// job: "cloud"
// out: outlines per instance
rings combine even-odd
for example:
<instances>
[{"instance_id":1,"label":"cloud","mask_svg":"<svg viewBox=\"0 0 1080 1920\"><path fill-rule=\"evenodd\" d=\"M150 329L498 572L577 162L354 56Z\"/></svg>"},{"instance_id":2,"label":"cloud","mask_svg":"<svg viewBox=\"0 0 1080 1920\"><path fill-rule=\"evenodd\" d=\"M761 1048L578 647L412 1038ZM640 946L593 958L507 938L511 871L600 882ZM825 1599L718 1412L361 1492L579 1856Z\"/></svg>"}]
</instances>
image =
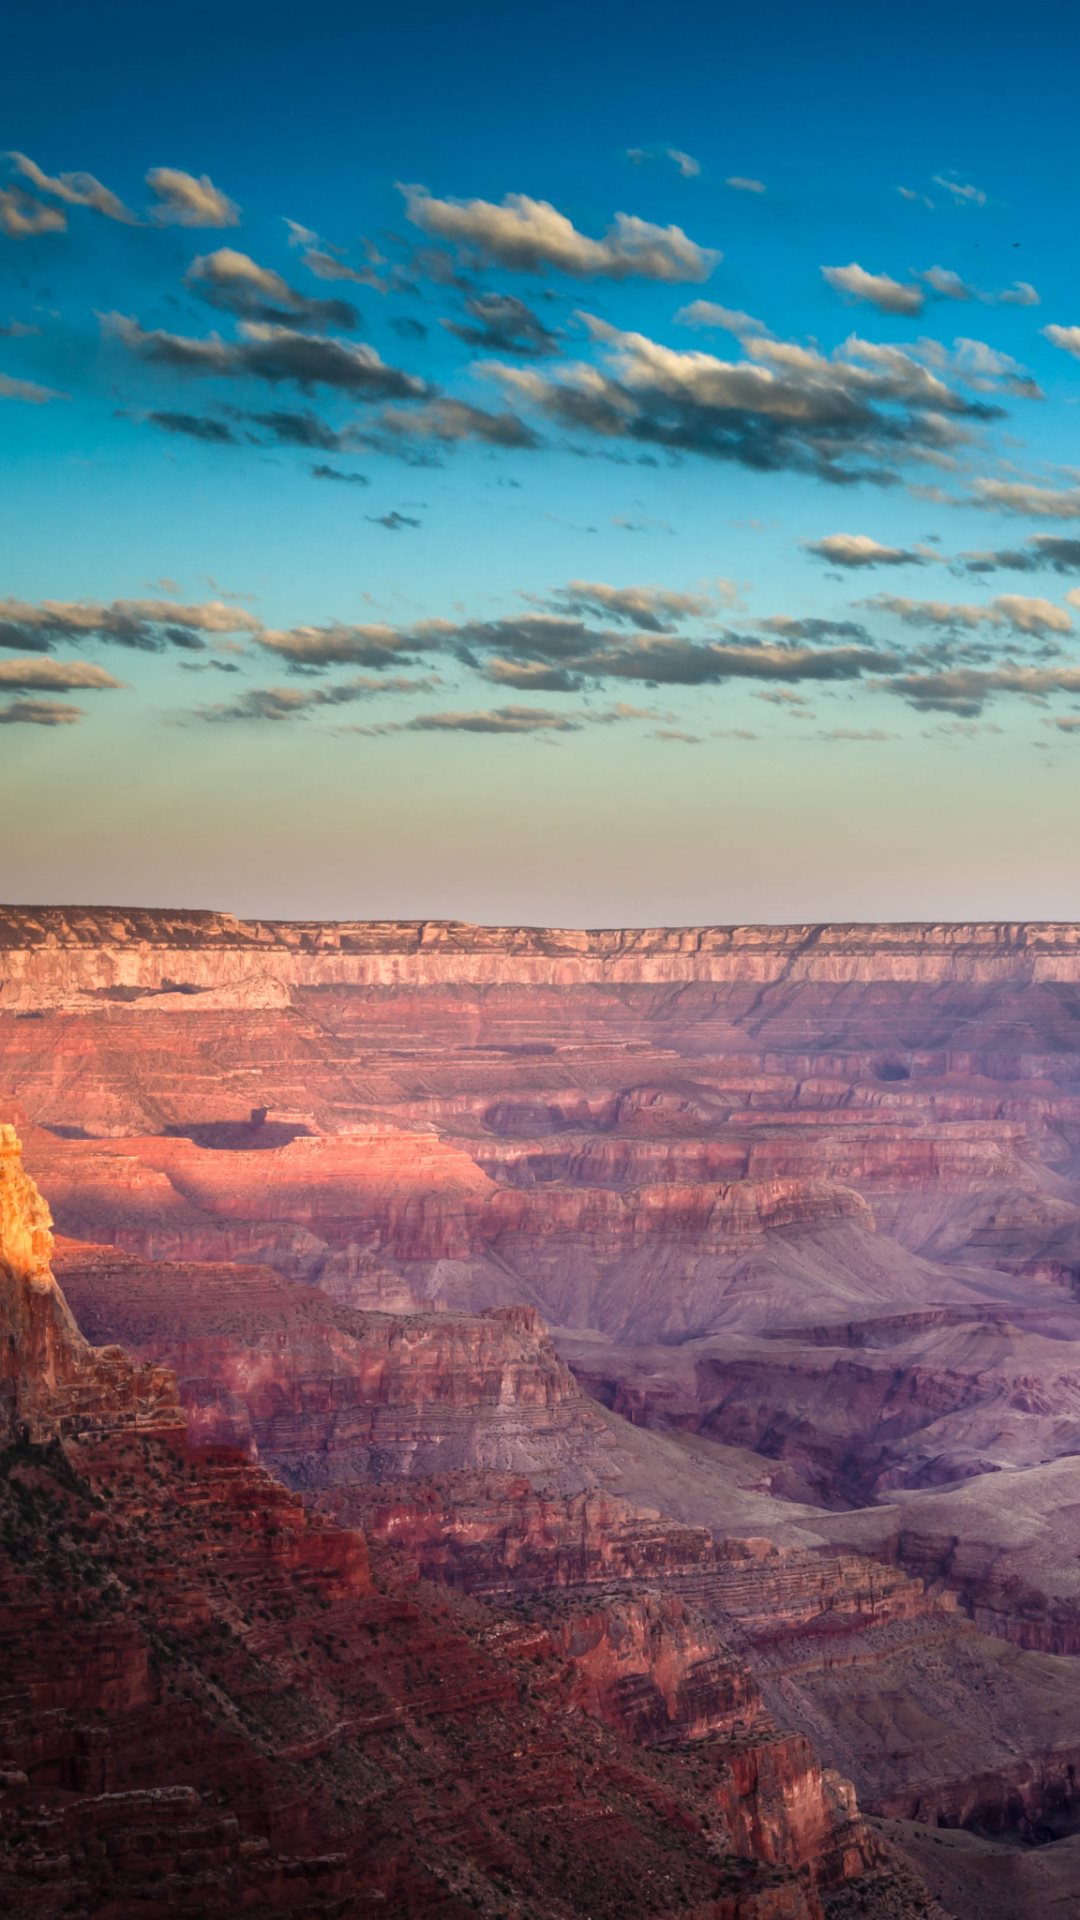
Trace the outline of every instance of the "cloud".
<instances>
[{"instance_id":1,"label":"cloud","mask_svg":"<svg viewBox=\"0 0 1080 1920\"><path fill-rule=\"evenodd\" d=\"M449 397L440 397L407 412L393 408L386 409L379 418L379 427L392 435L434 440L447 444L473 440L507 448L533 449L539 445L538 436L512 411L492 412Z\"/></svg>"},{"instance_id":2,"label":"cloud","mask_svg":"<svg viewBox=\"0 0 1080 1920\"><path fill-rule=\"evenodd\" d=\"M581 317L601 349L603 362L570 364L556 377L534 368L492 363L488 370L508 394L571 431L586 432L605 444L619 439L736 462L763 471L800 470L840 483L858 480L890 481L898 464L912 458L939 459L971 436L968 422L993 420L1001 409L960 395L943 376L900 348L880 346L852 336L829 357L797 344L759 337L743 340L744 359L733 362L699 350L679 351L586 314Z\"/></svg>"},{"instance_id":3,"label":"cloud","mask_svg":"<svg viewBox=\"0 0 1080 1920\"><path fill-rule=\"evenodd\" d=\"M658 150L635 147L626 150L626 157L636 166L656 161L668 161L676 168L683 178L695 178L701 175L701 165L693 156L682 150L667 146Z\"/></svg>"},{"instance_id":4,"label":"cloud","mask_svg":"<svg viewBox=\"0 0 1080 1920\"><path fill-rule=\"evenodd\" d=\"M419 716L404 724L404 730L458 732L493 734L516 734L540 732L564 733L578 730L583 722L580 718L537 707L507 706L494 710L433 713Z\"/></svg>"},{"instance_id":5,"label":"cloud","mask_svg":"<svg viewBox=\"0 0 1080 1920\"><path fill-rule=\"evenodd\" d=\"M1080 518L1080 485L1069 488L1052 488L1025 482L1012 482L979 477L974 480L970 504L1033 517L1067 520Z\"/></svg>"},{"instance_id":6,"label":"cloud","mask_svg":"<svg viewBox=\"0 0 1080 1920\"><path fill-rule=\"evenodd\" d=\"M675 316L676 323L702 329L711 328L721 329L738 337L745 335L768 334L770 330L763 323L747 313L704 300L695 300L679 310Z\"/></svg>"},{"instance_id":7,"label":"cloud","mask_svg":"<svg viewBox=\"0 0 1080 1920\"><path fill-rule=\"evenodd\" d=\"M1072 621L1065 609L1044 598L1005 594L998 596L991 603L979 605L908 599L900 596L880 595L866 603L878 611L892 615L907 625L924 628L960 628L970 630L984 626L997 627L1008 626L1013 632L1039 636L1072 631Z\"/></svg>"},{"instance_id":8,"label":"cloud","mask_svg":"<svg viewBox=\"0 0 1080 1920\"><path fill-rule=\"evenodd\" d=\"M73 704L50 700L16 699L0 706L0 725L25 724L49 727L56 727L75 724L85 717L85 710Z\"/></svg>"},{"instance_id":9,"label":"cloud","mask_svg":"<svg viewBox=\"0 0 1080 1920\"><path fill-rule=\"evenodd\" d=\"M967 282L955 271L936 265L921 272L918 277L937 297L960 302L976 301L985 304L1001 304L1023 306L1040 305L1039 295L1031 283L1018 281L999 291L985 291Z\"/></svg>"},{"instance_id":10,"label":"cloud","mask_svg":"<svg viewBox=\"0 0 1080 1920\"><path fill-rule=\"evenodd\" d=\"M957 205L965 204L982 206L986 204L987 195L984 191L969 183L964 183L953 177L943 174L936 174L933 178L934 184L946 191L951 195Z\"/></svg>"},{"instance_id":11,"label":"cloud","mask_svg":"<svg viewBox=\"0 0 1080 1920\"><path fill-rule=\"evenodd\" d=\"M973 297L973 290L954 271L935 265L920 274L920 278L936 293L944 298L962 301L967 301Z\"/></svg>"},{"instance_id":12,"label":"cloud","mask_svg":"<svg viewBox=\"0 0 1080 1920\"><path fill-rule=\"evenodd\" d=\"M1015 359L977 339L957 337L951 355L936 342L919 342L919 350L928 363L952 374L981 391L992 392L998 382L1011 392L1022 398L1042 400L1044 395L1032 377Z\"/></svg>"},{"instance_id":13,"label":"cloud","mask_svg":"<svg viewBox=\"0 0 1080 1920\"><path fill-rule=\"evenodd\" d=\"M169 646L198 651L204 644L201 635L261 631L262 623L255 614L222 601L193 604L163 600L120 600L109 603L44 601L36 604L9 599L0 602L0 648L23 648L45 654L60 642L99 641L143 651L160 651ZM90 675L103 674L102 668L85 666ZM105 680L79 681L83 685L109 683ZM0 662L0 678L7 663Z\"/></svg>"},{"instance_id":14,"label":"cloud","mask_svg":"<svg viewBox=\"0 0 1080 1920\"><path fill-rule=\"evenodd\" d=\"M371 523L379 525L390 531L398 531L408 528L419 528L422 524L421 520L403 514L395 509L380 516L369 515L365 516Z\"/></svg>"},{"instance_id":15,"label":"cloud","mask_svg":"<svg viewBox=\"0 0 1080 1920\"><path fill-rule=\"evenodd\" d=\"M465 303L466 311L477 324L471 326L450 320L441 322L447 330L468 344L482 349L536 356L558 351L558 336L543 325L539 317L522 301L513 296L494 292L483 292L470 296Z\"/></svg>"},{"instance_id":16,"label":"cloud","mask_svg":"<svg viewBox=\"0 0 1080 1920\"><path fill-rule=\"evenodd\" d=\"M689 618L703 616L713 611L714 601L712 595L668 590L650 586L615 587L605 583L572 580L553 596L553 604L573 614L613 619L645 631L660 633Z\"/></svg>"},{"instance_id":17,"label":"cloud","mask_svg":"<svg viewBox=\"0 0 1080 1920\"><path fill-rule=\"evenodd\" d=\"M435 683L429 678L412 679L404 677L381 678L358 676L351 681L328 687L271 687L246 690L236 701L211 705L193 710L195 718L216 722L260 720L282 722L305 718L315 710L335 707L384 694L405 694L429 690Z\"/></svg>"},{"instance_id":18,"label":"cloud","mask_svg":"<svg viewBox=\"0 0 1080 1920\"><path fill-rule=\"evenodd\" d=\"M858 679L866 672L889 673L899 664L895 653L883 648L858 646L812 649L736 640L700 642L677 639L641 640L628 643L623 650L595 657L591 664L595 672L657 684L699 686L737 679L789 682L826 682Z\"/></svg>"},{"instance_id":19,"label":"cloud","mask_svg":"<svg viewBox=\"0 0 1080 1920\"><path fill-rule=\"evenodd\" d=\"M55 390L32 382L14 378L0 373L0 399L11 399L34 405L46 404L51 401L70 397Z\"/></svg>"},{"instance_id":20,"label":"cloud","mask_svg":"<svg viewBox=\"0 0 1080 1920\"><path fill-rule=\"evenodd\" d=\"M1057 348L1067 352L1074 357L1080 358L1080 326L1073 325L1067 326L1052 324L1041 328L1042 334Z\"/></svg>"},{"instance_id":21,"label":"cloud","mask_svg":"<svg viewBox=\"0 0 1080 1920\"><path fill-rule=\"evenodd\" d=\"M866 535L838 533L814 541L802 543L806 551L833 564L852 569L868 568L885 565L923 565L926 556L915 551L885 545Z\"/></svg>"},{"instance_id":22,"label":"cloud","mask_svg":"<svg viewBox=\"0 0 1080 1920\"><path fill-rule=\"evenodd\" d=\"M376 350L364 344L340 341L320 335L307 335L287 327L242 321L240 341L226 342L215 336L200 340L160 330L145 331L136 320L120 314L103 316L103 327L137 358L178 371L206 377L234 377L246 375L273 383L293 382L304 388L322 384L366 401L423 396L427 390L425 383L383 362Z\"/></svg>"},{"instance_id":23,"label":"cloud","mask_svg":"<svg viewBox=\"0 0 1080 1920\"><path fill-rule=\"evenodd\" d=\"M321 241L315 232L287 218L290 246L301 248L303 264L318 278L330 281L346 281L367 286L381 292L387 291L387 282L370 267L358 270L340 257L341 250Z\"/></svg>"},{"instance_id":24,"label":"cloud","mask_svg":"<svg viewBox=\"0 0 1080 1920\"><path fill-rule=\"evenodd\" d=\"M285 630L264 630L255 635L259 644L297 668L315 671L337 665L357 665L378 671L410 661L419 653L433 650L442 644L445 633L452 630L435 623L429 629L412 632L382 624L351 625L336 623L326 627L301 626Z\"/></svg>"},{"instance_id":25,"label":"cloud","mask_svg":"<svg viewBox=\"0 0 1080 1920\"><path fill-rule=\"evenodd\" d=\"M508 194L501 203L436 199L420 186L402 186L408 219L423 231L472 250L501 266L539 273L549 268L576 276L596 276L619 280L636 276L666 282L705 281L722 256L718 252L698 246L677 226L662 227L621 212L599 242L578 232L569 219L549 203L518 194Z\"/></svg>"},{"instance_id":26,"label":"cloud","mask_svg":"<svg viewBox=\"0 0 1080 1920\"><path fill-rule=\"evenodd\" d=\"M347 451L352 443L353 436L348 429L340 431L332 427L310 411L300 412L280 409L267 412L243 412L232 410L234 417L260 430L274 443L324 451Z\"/></svg>"},{"instance_id":27,"label":"cloud","mask_svg":"<svg viewBox=\"0 0 1080 1920\"><path fill-rule=\"evenodd\" d=\"M664 150L666 156L675 166L680 174L685 178L693 178L699 176L701 172L701 166L698 160L683 150L668 147Z\"/></svg>"},{"instance_id":28,"label":"cloud","mask_svg":"<svg viewBox=\"0 0 1080 1920\"><path fill-rule=\"evenodd\" d=\"M643 630L628 636L625 631L594 629L581 620L546 614L528 614L513 618L431 627L431 639L456 652L465 664L482 667L486 656L493 656L499 679L509 679L511 666L538 665L558 667L563 673L592 680L629 679L649 684L699 686L737 679L785 682L858 679L864 672L893 672L902 664L896 652L867 644L832 647L808 647L725 634L724 639L698 640Z\"/></svg>"},{"instance_id":29,"label":"cloud","mask_svg":"<svg viewBox=\"0 0 1080 1920\"><path fill-rule=\"evenodd\" d=\"M167 432L192 438L211 444L240 445L239 440L227 424L214 418L184 412L166 411L150 412L147 417L150 422Z\"/></svg>"},{"instance_id":30,"label":"cloud","mask_svg":"<svg viewBox=\"0 0 1080 1920\"><path fill-rule=\"evenodd\" d=\"M862 730L843 728L818 730L816 738L823 741L842 743L880 743L893 740L898 737L890 732L878 728Z\"/></svg>"},{"instance_id":31,"label":"cloud","mask_svg":"<svg viewBox=\"0 0 1080 1920\"><path fill-rule=\"evenodd\" d=\"M746 192L754 194L763 194L767 191L765 183L755 178L742 176L729 176L725 183L728 187L737 191Z\"/></svg>"},{"instance_id":32,"label":"cloud","mask_svg":"<svg viewBox=\"0 0 1080 1920\"><path fill-rule=\"evenodd\" d=\"M9 156L19 173L40 192L74 206L90 208L117 222L138 226L139 221L120 199L92 175L85 172L72 172L50 177L27 156L13 151Z\"/></svg>"},{"instance_id":33,"label":"cloud","mask_svg":"<svg viewBox=\"0 0 1080 1920\"><path fill-rule=\"evenodd\" d=\"M277 325L324 326L352 329L359 323L356 308L346 301L310 299L289 285L280 274L260 266L247 255L233 248L222 248L194 260L185 275L185 285L209 303L245 319Z\"/></svg>"},{"instance_id":34,"label":"cloud","mask_svg":"<svg viewBox=\"0 0 1080 1920\"><path fill-rule=\"evenodd\" d=\"M971 552L960 555L956 564L969 573L982 574L1000 570L1028 572L1047 569L1061 574L1080 571L1080 538L1055 535L1035 535L1020 549L1000 549L982 552Z\"/></svg>"},{"instance_id":35,"label":"cloud","mask_svg":"<svg viewBox=\"0 0 1080 1920\"><path fill-rule=\"evenodd\" d=\"M935 203L928 196L909 187L901 185L897 189L898 194L907 201L913 203L918 203L930 210L934 210Z\"/></svg>"},{"instance_id":36,"label":"cloud","mask_svg":"<svg viewBox=\"0 0 1080 1920\"><path fill-rule=\"evenodd\" d=\"M178 169L160 167L149 170L145 180L157 199L150 211L150 218L160 224L176 225L188 228L229 228L239 225L240 209L204 175L197 177Z\"/></svg>"},{"instance_id":37,"label":"cloud","mask_svg":"<svg viewBox=\"0 0 1080 1920\"><path fill-rule=\"evenodd\" d=\"M1061 666L1049 668L1007 663L987 669L964 667L923 674L910 674L882 683L886 691L905 700L919 711L940 711L964 717L978 716L988 700L999 694L1015 694L1040 701L1056 693L1080 695L1080 667Z\"/></svg>"},{"instance_id":38,"label":"cloud","mask_svg":"<svg viewBox=\"0 0 1080 1920\"><path fill-rule=\"evenodd\" d=\"M783 615L776 615L762 620L758 623L764 631L777 635L789 642L803 642L815 645L826 641L851 640L861 643L867 642L868 637L864 625L850 620L835 620L812 617L797 618Z\"/></svg>"},{"instance_id":39,"label":"cloud","mask_svg":"<svg viewBox=\"0 0 1080 1920\"><path fill-rule=\"evenodd\" d=\"M310 469L312 477L320 480L336 482L365 487L370 484L367 476L357 473L348 473L325 464L313 464Z\"/></svg>"},{"instance_id":40,"label":"cloud","mask_svg":"<svg viewBox=\"0 0 1080 1920\"><path fill-rule=\"evenodd\" d=\"M53 659L36 657L31 659L0 660L0 692L64 692L74 690L118 690L125 684L116 679L100 666L86 661L61 662Z\"/></svg>"},{"instance_id":41,"label":"cloud","mask_svg":"<svg viewBox=\"0 0 1080 1920\"><path fill-rule=\"evenodd\" d=\"M0 230L9 238L22 239L67 230L67 218L61 209L48 206L17 188L0 190Z\"/></svg>"},{"instance_id":42,"label":"cloud","mask_svg":"<svg viewBox=\"0 0 1080 1920\"><path fill-rule=\"evenodd\" d=\"M565 668L540 662L510 660L495 656L486 662L483 669L485 678L497 685L511 686L521 691L568 692L579 692L585 684L583 676Z\"/></svg>"},{"instance_id":43,"label":"cloud","mask_svg":"<svg viewBox=\"0 0 1080 1920\"><path fill-rule=\"evenodd\" d=\"M869 302L883 312L896 315L920 314L925 304L925 294L918 285L902 283L887 275L868 272L855 262L845 267L822 266L821 271L826 281L836 290L852 300Z\"/></svg>"}]
</instances>

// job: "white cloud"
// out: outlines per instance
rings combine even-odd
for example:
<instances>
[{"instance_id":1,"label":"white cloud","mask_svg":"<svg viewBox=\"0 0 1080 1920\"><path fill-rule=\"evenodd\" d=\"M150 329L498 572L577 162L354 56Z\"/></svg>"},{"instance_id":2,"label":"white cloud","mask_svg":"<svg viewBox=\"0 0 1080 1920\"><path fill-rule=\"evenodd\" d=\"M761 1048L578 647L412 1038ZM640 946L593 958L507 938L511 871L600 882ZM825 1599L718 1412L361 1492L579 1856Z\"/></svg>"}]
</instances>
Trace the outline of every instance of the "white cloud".
<instances>
[{"instance_id":1,"label":"white cloud","mask_svg":"<svg viewBox=\"0 0 1080 1920\"><path fill-rule=\"evenodd\" d=\"M1048 325L1041 329L1044 336L1056 347L1080 359L1080 326Z\"/></svg>"},{"instance_id":2,"label":"white cloud","mask_svg":"<svg viewBox=\"0 0 1080 1920\"><path fill-rule=\"evenodd\" d=\"M837 533L803 545L807 551L834 564L849 568L869 568L881 565L922 564L924 556L914 551L885 545L866 535Z\"/></svg>"},{"instance_id":3,"label":"white cloud","mask_svg":"<svg viewBox=\"0 0 1080 1920\"><path fill-rule=\"evenodd\" d=\"M601 240L595 240L579 232L568 218L549 203L518 194L508 194L501 203L436 199L420 186L402 186L409 220L427 233L474 250L504 266L534 273L550 268L577 276L598 276L621 280L632 276L668 282L704 281L722 257L718 251L697 246L678 226L663 227L620 212Z\"/></svg>"},{"instance_id":4,"label":"white cloud","mask_svg":"<svg viewBox=\"0 0 1080 1920\"><path fill-rule=\"evenodd\" d=\"M878 611L891 614L906 624L918 627L959 627L970 630L985 626L998 627L1007 626L1014 632L1036 636L1073 631L1071 617L1065 609L1044 598L1007 594L998 596L990 604L953 603L938 601L920 601L899 596L879 595L866 604Z\"/></svg>"},{"instance_id":5,"label":"white cloud","mask_svg":"<svg viewBox=\"0 0 1080 1920\"><path fill-rule=\"evenodd\" d=\"M8 238L21 239L49 233L64 232L67 227L66 214L59 208L49 206L17 188L0 190L0 229Z\"/></svg>"},{"instance_id":6,"label":"white cloud","mask_svg":"<svg viewBox=\"0 0 1080 1920\"><path fill-rule=\"evenodd\" d=\"M728 187L737 191L746 192L754 194L762 194L766 192L766 184L755 178L743 176L729 176L725 183Z\"/></svg>"},{"instance_id":7,"label":"white cloud","mask_svg":"<svg viewBox=\"0 0 1080 1920\"><path fill-rule=\"evenodd\" d=\"M741 310L731 309L715 303L698 299L680 309L675 316L676 323L702 329L713 328L724 330L738 337L750 334L766 334L770 331L764 323Z\"/></svg>"},{"instance_id":8,"label":"white cloud","mask_svg":"<svg viewBox=\"0 0 1080 1920\"><path fill-rule=\"evenodd\" d=\"M158 202L151 209L151 218L160 224L178 225L189 228L222 228L239 225L240 209L205 175L197 177L178 169L160 167L149 170L146 180Z\"/></svg>"},{"instance_id":9,"label":"white cloud","mask_svg":"<svg viewBox=\"0 0 1080 1920\"><path fill-rule=\"evenodd\" d=\"M943 174L938 174L933 177L935 184L950 194L956 203L982 206L986 204L988 194L971 183L965 183Z\"/></svg>"},{"instance_id":10,"label":"white cloud","mask_svg":"<svg viewBox=\"0 0 1080 1920\"><path fill-rule=\"evenodd\" d=\"M1071 520L1080 518L1080 486L1069 488L1053 488L1026 482L1014 482L985 478L975 478L972 504L1008 512L1052 519Z\"/></svg>"},{"instance_id":11,"label":"white cloud","mask_svg":"<svg viewBox=\"0 0 1080 1920\"><path fill-rule=\"evenodd\" d=\"M919 286L900 282L888 275L870 273L854 262L845 267L822 266L821 272L828 283L835 289L849 298L870 303L883 312L891 314L913 315L921 313L925 302L925 294Z\"/></svg>"},{"instance_id":12,"label":"white cloud","mask_svg":"<svg viewBox=\"0 0 1080 1920\"><path fill-rule=\"evenodd\" d=\"M0 690L27 691L108 690L120 689L124 685L99 665L85 661L63 662L47 658L0 660Z\"/></svg>"},{"instance_id":13,"label":"white cloud","mask_svg":"<svg viewBox=\"0 0 1080 1920\"><path fill-rule=\"evenodd\" d=\"M90 208L117 222L133 225L139 224L137 218L118 197L91 174L80 171L65 173L55 177L48 176L31 158L19 152L12 152L10 157L18 172L40 192L74 206Z\"/></svg>"}]
</instances>

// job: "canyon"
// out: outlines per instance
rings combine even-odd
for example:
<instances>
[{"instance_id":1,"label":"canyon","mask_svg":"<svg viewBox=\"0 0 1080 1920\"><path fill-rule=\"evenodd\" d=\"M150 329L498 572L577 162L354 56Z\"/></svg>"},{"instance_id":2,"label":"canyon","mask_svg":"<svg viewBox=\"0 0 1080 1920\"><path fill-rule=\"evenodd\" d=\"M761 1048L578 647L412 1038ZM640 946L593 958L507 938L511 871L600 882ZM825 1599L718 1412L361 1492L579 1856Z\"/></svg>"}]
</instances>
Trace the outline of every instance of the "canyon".
<instances>
[{"instance_id":1,"label":"canyon","mask_svg":"<svg viewBox=\"0 0 1080 1920\"><path fill-rule=\"evenodd\" d=\"M530 1674L525 1754L563 1738L620 1742L620 1807L648 1793L651 1820L697 1827L701 1781L724 1753L726 1788L709 1788L728 1861L774 1880L721 1893L687 1866L677 1898L633 1910L720 1914L985 1912L988 1885L1005 1920L1042 1909L1080 1915L1073 1881L1080 1802L1080 927L1028 925L689 929L586 933L426 924L283 925L193 913L29 908L0 910L0 1117L18 1125L28 1168L56 1215L56 1248L25 1197L0 1222L23 1278L15 1320L0 1382L21 1487L76 1450L96 1499L113 1461L134 1481L144 1542L151 1457L282 1502L312 1542L349 1541L416 1625L392 1643L480 1647L523 1713L509 1670ZM349 1809L307 1814L318 1847L342 1852L344 1913L366 1879L344 1838L360 1803L320 1757L318 1794ZM273 1741L260 1731L240 1828L280 1847L264 1777ZM515 1868L487 1911L564 1912ZM370 1882L404 1914L432 1899L389 1875ZM582 1864L566 1912L605 1912ZM802 1838L775 1838L776 1808L799 1803ZM331 1601L355 1656L358 1595ZM320 1712L340 1685L320 1668ZM107 1791L128 1792L124 1760Z\"/></svg>"}]
</instances>

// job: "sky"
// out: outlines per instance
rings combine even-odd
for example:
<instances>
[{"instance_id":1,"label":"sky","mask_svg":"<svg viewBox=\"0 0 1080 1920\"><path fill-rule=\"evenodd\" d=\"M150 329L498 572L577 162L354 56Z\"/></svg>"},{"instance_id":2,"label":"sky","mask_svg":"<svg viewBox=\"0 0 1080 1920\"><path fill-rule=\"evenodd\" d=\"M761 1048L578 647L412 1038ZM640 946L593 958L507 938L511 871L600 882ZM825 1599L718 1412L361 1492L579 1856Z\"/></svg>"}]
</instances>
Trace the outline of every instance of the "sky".
<instances>
[{"instance_id":1,"label":"sky","mask_svg":"<svg viewBox=\"0 0 1080 1920\"><path fill-rule=\"evenodd\" d=\"M8 901L205 907L280 918L445 918L587 926L755 921L1080 918L1080 266L1070 243L1078 23L1063 15L1025 36L1002 6L774 8L733 13L691 0L670 17L629 5L322 6L307 18L242 1L170 11L45 3L6 24L0 118L0 891Z\"/></svg>"}]
</instances>

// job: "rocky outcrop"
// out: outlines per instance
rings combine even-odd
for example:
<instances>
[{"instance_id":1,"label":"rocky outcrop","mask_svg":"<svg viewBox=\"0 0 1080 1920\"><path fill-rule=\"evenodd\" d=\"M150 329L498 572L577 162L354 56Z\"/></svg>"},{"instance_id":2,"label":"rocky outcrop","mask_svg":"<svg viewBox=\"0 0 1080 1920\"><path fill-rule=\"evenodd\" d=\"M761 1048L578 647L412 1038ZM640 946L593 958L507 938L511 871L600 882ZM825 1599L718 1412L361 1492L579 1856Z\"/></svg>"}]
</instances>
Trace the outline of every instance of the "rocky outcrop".
<instances>
[{"instance_id":1,"label":"rocky outcrop","mask_svg":"<svg viewBox=\"0 0 1080 1920\"><path fill-rule=\"evenodd\" d=\"M115 1340L140 1359L162 1358L176 1371L191 1430L202 1440L242 1446L299 1489L476 1468L494 1472L527 1469L557 1486L562 1479L580 1480L585 1459L600 1471L613 1446L607 1425L555 1351L546 1327L531 1307L493 1308L479 1315L357 1312L314 1289L289 1282L268 1268L140 1261L113 1248L61 1241L55 1262L69 1302L88 1336Z\"/></svg>"},{"instance_id":2,"label":"rocky outcrop","mask_svg":"<svg viewBox=\"0 0 1080 1920\"><path fill-rule=\"evenodd\" d=\"M20 1142L11 1124L0 1124L0 1445L14 1438L44 1439L99 1428L173 1426L180 1422L175 1383L163 1369L152 1363L136 1370L117 1347L89 1349L51 1272L52 1226L50 1211L22 1165Z\"/></svg>"}]
</instances>

